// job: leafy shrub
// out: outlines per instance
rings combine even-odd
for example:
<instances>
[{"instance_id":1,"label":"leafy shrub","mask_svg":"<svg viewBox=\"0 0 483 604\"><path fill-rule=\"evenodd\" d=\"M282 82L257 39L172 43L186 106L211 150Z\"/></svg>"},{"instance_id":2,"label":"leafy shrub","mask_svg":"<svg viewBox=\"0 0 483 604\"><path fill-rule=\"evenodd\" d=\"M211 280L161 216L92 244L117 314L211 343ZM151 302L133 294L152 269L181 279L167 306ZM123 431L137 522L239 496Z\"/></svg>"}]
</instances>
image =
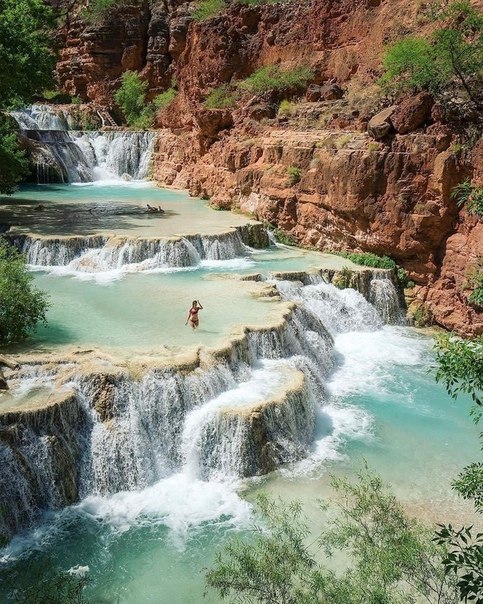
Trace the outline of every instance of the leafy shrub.
<instances>
[{"instance_id":1,"label":"leafy shrub","mask_svg":"<svg viewBox=\"0 0 483 604\"><path fill-rule=\"evenodd\" d=\"M483 307L483 259L480 258L476 266L469 272L468 277L468 286L473 290L468 298L470 302L482 307Z\"/></svg>"},{"instance_id":2,"label":"leafy shrub","mask_svg":"<svg viewBox=\"0 0 483 604\"><path fill-rule=\"evenodd\" d=\"M81 97L77 96L73 96L71 99L71 103L77 105L79 105L83 102Z\"/></svg>"},{"instance_id":3,"label":"leafy shrub","mask_svg":"<svg viewBox=\"0 0 483 604\"><path fill-rule=\"evenodd\" d=\"M122 110L128 124L135 125L136 120L140 119L145 107L145 99L148 83L142 80L139 73L129 70L123 73L121 86L114 95L116 102Z\"/></svg>"},{"instance_id":4,"label":"leafy shrub","mask_svg":"<svg viewBox=\"0 0 483 604\"><path fill-rule=\"evenodd\" d=\"M301 171L299 167L295 166L291 166L287 168L287 173L289 180L290 184L293 185L297 184L301 179Z\"/></svg>"},{"instance_id":5,"label":"leafy shrub","mask_svg":"<svg viewBox=\"0 0 483 604\"><path fill-rule=\"evenodd\" d=\"M0 193L11 194L15 189L18 182L28 174L29 163L25 153L18 144L18 127L15 121L7 115L0 113Z\"/></svg>"},{"instance_id":6,"label":"leafy shrub","mask_svg":"<svg viewBox=\"0 0 483 604\"><path fill-rule=\"evenodd\" d=\"M156 109L161 110L165 108L176 98L177 91L172 87L156 96L153 102Z\"/></svg>"},{"instance_id":7,"label":"leafy shrub","mask_svg":"<svg viewBox=\"0 0 483 604\"><path fill-rule=\"evenodd\" d=\"M457 83L459 89L463 90L477 107L481 107L480 94L483 58L483 13L464 0L450 3L448 7L435 12L435 20L440 24L429 37L407 37L388 47L383 58L384 74L380 81L383 86L390 90L397 92L402 90L423 89L439 94Z\"/></svg>"},{"instance_id":8,"label":"leafy shrub","mask_svg":"<svg viewBox=\"0 0 483 604\"><path fill-rule=\"evenodd\" d=\"M210 18L219 14L225 10L226 6L224 0L201 0L197 5L193 11L192 16L194 20L200 22Z\"/></svg>"},{"instance_id":9,"label":"leafy shrub","mask_svg":"<svg viewBox=\"0 0 483 604\"><path fill-rule=\"evenodd\" d=\"M472 185L469 179L467 179L460 183L453 188L451 195L456 201L459 207L466 205L467 212L469 213L483 218L483 187L481 186Z\"/></svg>"},{"instance_id":10,"label":"leafy shrub","mask_svg":"<svg viewBox=\"0 0 483 604\"><path fill-rule=\"evenodd\" d=\"M291 115L291 114L293 110L293 103L285 99L281 101L281 102L278 109L278 114L280 115L287 116Z\"/></svg>"},{"instance_id":11,"label":"leafy shrub","mask_svg":"<svg viewBox=\"0 0 483 604\"><path fill-rule=\"evenodd\" d=\"M233 107L236 103L236 96L231 92L229 84L222 84L210 92L206 99L204 103L205 107L209 109L222 109L229 108Z\"/></svg>"},{"instance_id":12,"label":"leafy shrub","mask_svg":"<svg viewBox=\"0 0 483 604\"><path fill-rule=\"evenodd\" d=\"M381 256L371 253L343 252L330 252L348 259L356 264L375 268L388 269L394 269L396 265L395 261L386 256Z\"/></svg>"},{"instance_id":13,"label":"leafy shrub","mask_svg":"<svg viewBox=\"0 0 483 604\"><path fill-rule=\"evenodd\" d=\"M294 88L300 88L306 86L309 80L313 78L313 71L309 68L305 66L301 66L285 70L276 64L262 67L257 70L244 80L238 83L239 89L254 94L259 94L270 91L280 91L280 92Z\"/></svg>"},{"instance_id":14,"label":"leafy shrub","mask_svg":"<svg viewBox=\"0 0 483 604\"><path fill-rule=\"evenodd\" d=\"M281 244L291 246L296 246L297 242L294 237L279 228L276 228L272 231L276 241Z\"/></svg>"},{"instance_id":15,"label":"leafy shrub","mask_svg":"<svg viewBox=\"0 0 483 604\"><path fill-rule=\"evenodd\" d=\"M288 504L272 501L262 494L257 501L262 522L254 527L251 538L235 537L229 540L222 553L216 556L213 567L206 575L208 585L217 590L224 600L265 604L362 604L392 604L414 602L457 602L455 579L446 575L441 560L448 550L432 541L432 531L406 515L402 506L377 476L370 474L367 470L359 473L355 481L332 477L331 483L337 496L338 513L330 515L329 526L318 539L309 541L309 521L304 516L299 501ZM330 570L323 559L322 552L329 558L336 553L342 553L351 560L350 570L336 573ZM321 510L325 513L327 506L319 502Z\"/></svg>"},{"instance_id":16,"label":"leafy shrub","mask_svg":"<svg viewBox=\"0 0 483 604\"><path fill-rule=\"evenodd\" d=\"M4 239L0 239L0 344L7 345L24 341L35 328L39 322L46 322L46 312L49 305L46 294L32 286L33 276L27 271L24 258L17 249L7 243Z\"/></svg>"}]
</instances>

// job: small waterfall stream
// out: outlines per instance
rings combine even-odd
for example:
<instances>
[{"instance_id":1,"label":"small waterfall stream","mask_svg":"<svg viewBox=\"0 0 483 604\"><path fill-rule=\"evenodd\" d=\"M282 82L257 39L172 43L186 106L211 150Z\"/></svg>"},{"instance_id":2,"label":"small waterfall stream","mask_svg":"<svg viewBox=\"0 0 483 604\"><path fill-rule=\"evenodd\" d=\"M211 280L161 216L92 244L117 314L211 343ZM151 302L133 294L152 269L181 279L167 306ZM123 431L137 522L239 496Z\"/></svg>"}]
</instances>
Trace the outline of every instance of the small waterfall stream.
<instances>
[{"instance_id":1,"label":"small waterfall stream","mask_svg":"<svg viewBox=\"0 0 483 604\"><path fill-rule=\"evenodd\" d=\"M251 251L244 242L246 235L244 228L239 228L216 235L187 235L183 237L161 238L152 238L105 236L98 235L83 237L55 238L37 238L33 236L9 236L9 240L26 256L28 264L34 269L53 270L66 274L99 273L112 271L127 272L137 272L156 269L178 269L198 266L202 261L212 261L229 260L246 256Z\"/></svg>"},{"instance_id":2,"label":"small waterfall stream","mask_svg":"<svg viewBox=\"0 0 483 604\"><path fill-rule=\"evenodd\" d=\"M71 129L73 121L68 112L64 110L57 112L44 105L35 105L20 111L11 112L16 120L22 133L29 141L30 158L36 169L38 184L53 182L75 183L96 181L129 179L140 180L148 178L149 165L154 143L154 132L105 131L80 131Z\"/></svg>"}]
</instances>

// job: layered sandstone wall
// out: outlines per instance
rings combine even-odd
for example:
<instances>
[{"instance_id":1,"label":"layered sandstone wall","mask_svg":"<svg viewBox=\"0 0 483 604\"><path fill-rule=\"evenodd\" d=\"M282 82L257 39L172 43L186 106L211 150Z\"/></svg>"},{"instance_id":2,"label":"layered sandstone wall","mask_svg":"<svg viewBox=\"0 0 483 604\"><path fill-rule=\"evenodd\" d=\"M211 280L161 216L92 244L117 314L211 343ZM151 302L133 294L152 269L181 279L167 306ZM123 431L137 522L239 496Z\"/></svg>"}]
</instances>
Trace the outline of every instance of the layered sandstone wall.
<instances>
[{"instance_id":1,"label":"layered sandstone wall","mask_svg":"<svg viewBox=\"0 0 483 604\"><path fill-rule=\"evenodd\" d=\"M467 176L477 183L482 181L483 143L476 144L478 127L455 119L427 95L400 99L387 115L369 126L372 138L367 133L369 120L388 104L375 84L381 73L381 56L385 45L407 34L429 30L432 26L420 2L403 0L323 0L253 5L230 3L223 14L197 24L191 18L192 3L172 1L136 5L129 3L115 10L102 25L87 27L76 19L67 30L58 73L65 90L97 103L110 104L122 72L127 69L139 70L149 83L149 99L169 85L176 76L177 98L157 116L158 140L152 175L160 184L188 189L194 195L209 198L215 207L238 207L287 231L301 244L319 249L369 251L393 257L416 283L414 294L418 304L424 302L437 323L466 335L483 333L482 310L468 303L468 274L483 254L482 222L458 208L450 193L453 187ZM287 115L276 114L283 94L245 95L230 109L215 110L204 107L206 96L219 85L243 79L260 66L275 64L285 68L301 65L311 66L314 74L312 84L329 86L324 89L288 91L297 102ZM297 168L300 177L291 179L288 168Z\"/></svg>"}]
</instances>

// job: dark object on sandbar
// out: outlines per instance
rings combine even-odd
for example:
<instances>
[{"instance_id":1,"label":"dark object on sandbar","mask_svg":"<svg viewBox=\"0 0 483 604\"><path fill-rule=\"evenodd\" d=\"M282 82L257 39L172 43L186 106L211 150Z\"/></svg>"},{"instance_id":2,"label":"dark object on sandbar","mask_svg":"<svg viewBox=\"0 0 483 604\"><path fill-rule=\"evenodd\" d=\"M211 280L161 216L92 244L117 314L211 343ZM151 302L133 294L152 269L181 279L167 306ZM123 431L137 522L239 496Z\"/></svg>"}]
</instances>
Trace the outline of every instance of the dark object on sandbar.
<instances>
[{"instance_id":1,"label":"dark object on sandbar","mask_svg":"<svg viewBox=\"0 0 483 604\"><path fill-rule=\"evenodd\" d=\"M148 209L148 212L151 213L165 213L165 211L159 205L157 208L150 205L151 204L146 204Z\"/></svg>"},{"instance_id":2,"label":"dark object on sandbar","mask_svg":"<svg viewBox=\"0 0 483 604\"><path fill-rule=\"evenodd\" d=\"M42 204L40 204L36 206L33 209L36 211L43 211L45 210L45 206Z\"/></svg>"}]
</instances>

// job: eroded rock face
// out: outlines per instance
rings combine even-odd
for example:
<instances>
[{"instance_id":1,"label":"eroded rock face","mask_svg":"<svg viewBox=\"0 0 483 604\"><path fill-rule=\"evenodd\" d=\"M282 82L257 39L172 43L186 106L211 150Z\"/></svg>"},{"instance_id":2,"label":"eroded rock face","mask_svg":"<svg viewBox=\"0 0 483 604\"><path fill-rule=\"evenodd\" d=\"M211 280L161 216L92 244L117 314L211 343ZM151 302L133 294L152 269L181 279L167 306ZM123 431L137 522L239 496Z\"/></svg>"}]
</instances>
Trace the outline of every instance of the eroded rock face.
<instances>
[{"instance_id":1,"label":"eroded rock face","mask_svg":"<svg viewBox=\"0 0 483 604\"><path fill-rule=\"evenodd\" d=\"M155 176L160 182L189 189L192 194L210 197L213 204L224 207L235 206L287 231L302 244L322 250L352 249L389 255L408 271L409 277L422 287L419 296L429 304L435 319L440 324L468 335L482 332L481 312L469 306L463 289L469 265L483 254L481 222L460 212L451 195L452 188L465 177L465 169L451 149L442 150L441 132L397 136L390 146L381 146L373 150L367 136L354 132L346 148L338 150L317 146L328 136L327 132L303 133L270 130L248 143L233 133L214 143L202 157L198 157L189 143L179 144L176 136L165 130L159 134ZM287 177L288 166L300 166L302 176L298 184L291 186Z\"/></svg>"}]
</instances>

